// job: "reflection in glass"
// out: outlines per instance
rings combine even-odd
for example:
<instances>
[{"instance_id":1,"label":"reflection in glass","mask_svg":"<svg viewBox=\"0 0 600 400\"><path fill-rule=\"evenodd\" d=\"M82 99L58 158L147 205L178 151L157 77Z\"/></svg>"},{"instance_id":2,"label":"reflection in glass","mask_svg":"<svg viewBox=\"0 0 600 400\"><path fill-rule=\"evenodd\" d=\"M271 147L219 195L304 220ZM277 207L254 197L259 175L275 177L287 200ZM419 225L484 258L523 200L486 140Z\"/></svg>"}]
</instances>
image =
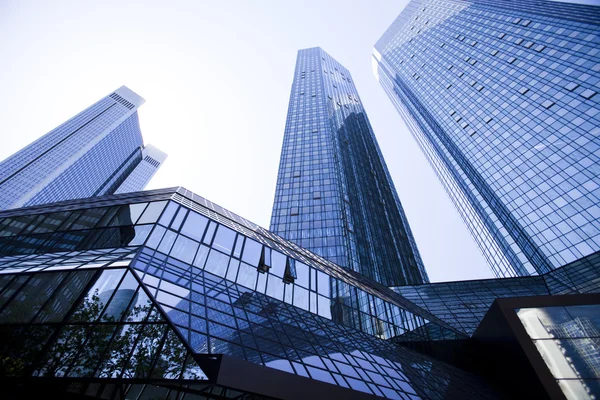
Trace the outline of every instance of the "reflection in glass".
<instances>
[{"instance_id":1,"label":"reflection in glass","mask_svg":"<svg viewBox=\"0 0 600 400\"><path fill-rule=\"evenodd\" d=\"M153 202L148 205L140 219L135 223L140 224L155 223L158 219L160 215L165 207L167 201L159 201L157 202Z\"/></svg>"},{"instance_id":2,"label":"reflection in glass","mask_svg":"<svg viewBox=\"0 0 600 400\"><path fill-rule=\"evenodd\" d=\"M590 388L582 378L600 379L600 305L582 305L576 306L529 308L515 309L517 315L548 368L555 378L559 379L559 384L567 398L589 398ZM571 379L563 383L563 379Z\"/></svg>"},{"instance_id":3,"label":"reflection in glass","mask_svg":"<svg viewBox=\"0 0 600 400\"><path fill-rule=\"evenodd\" d=\"M252 239L246 238L245 244L242 256L242 261L254 266L257 267L260 259L262 249L262 245Z\"/></svg>"},{"instance_id":4,"label":"reflection in glass","mask_svg":"<svg viewBox=\"0 0 600 400\"><path fill-rule=\"evenodd\" d=\"M191 210L186 220L181 229L181 233L186 235L198 241L201 241L208 222L207 218L196 213Z\"/></svg>"},{"instance_id":5,"label":"reflection in glass","mask_svg":"<svg viewBox=\"0 0 600 400\"><path fill-rule=\"evenodd\" d=\"M234 231L222 225L219 225L217 232L214 239L213 246L215 248L222 251L228 255L230 255L233 249L233 246L236 234Z\"/></svg>"}]
</instances>

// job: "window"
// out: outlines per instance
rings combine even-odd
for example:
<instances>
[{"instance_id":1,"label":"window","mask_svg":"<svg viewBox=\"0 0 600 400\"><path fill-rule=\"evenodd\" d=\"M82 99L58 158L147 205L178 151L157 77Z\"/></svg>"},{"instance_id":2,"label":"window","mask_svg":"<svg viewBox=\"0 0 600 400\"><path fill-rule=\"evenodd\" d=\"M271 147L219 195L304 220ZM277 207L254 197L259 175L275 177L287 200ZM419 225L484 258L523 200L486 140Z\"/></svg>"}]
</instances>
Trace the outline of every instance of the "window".
<instances>
[{"instance_id":1,"label":"window","mask_svg":"<svg viewBox=\"0 0 600 400\"><path fill-rule=\"evenodd\" d=\"M589 100L597 94L598 93L590 89L586 89L582 94L581 92L581 96Z\"/></svg>"},{"instance_id":2,"label":"window","mask_svg":"<svg viewBox=\"0 0 600 400\"><path fill-rule=\"evenodd\" d=\"M547 100L543 102L542 105L544 107L547 109L548 109L554 105L555 104L554 102L550 100Z\"/></svg>"},{"instance_id":3,"label":"window","mask_svg":"<svg viewBox=\"0 0 600 400\"><path fill-rule=\"evenodd\" d=\"M563 87L569 91L572 91L579 87L579 84L577 84L573 82L569 82L568 84Z\"/></svg>"}]
</instances>

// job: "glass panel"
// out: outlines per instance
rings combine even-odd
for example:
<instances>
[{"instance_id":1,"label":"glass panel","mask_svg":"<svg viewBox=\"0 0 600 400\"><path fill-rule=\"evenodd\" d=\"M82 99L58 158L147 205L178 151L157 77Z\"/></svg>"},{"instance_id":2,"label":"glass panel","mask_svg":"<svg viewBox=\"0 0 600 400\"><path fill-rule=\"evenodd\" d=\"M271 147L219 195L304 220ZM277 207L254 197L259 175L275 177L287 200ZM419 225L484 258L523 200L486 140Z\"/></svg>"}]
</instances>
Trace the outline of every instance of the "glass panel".
<instances>
[{"instance_id":1,"label":"glass panel","mask_svg":"<svg viewBox=\"0 0 600 400\"><path fill-rule=\"evenodd\" d=\"M107 297L111 294L113 294L113 296L103 313L102 320L107 321L120 321L124 314L130 314L130 304L137 302L137 295L138 283L132 273L128 271L118 289L112 293L108 293L103 296Z\"/></svg>"},{"instance_id":2,"label":"glass panel","mask_svg":"<svg viewBox=\"0 0 600 400\"><path fill-rule=\"evenodd\" d=\"M197 250L200 245L196 242L183 236L179 235L176 240L174 245L171 251L170 255L183 261L187 263L192 263Z\"/></svg>"},{"instance_id":3,"label":"glass panel","mask_svg":"<svg viewBox=\"0 0 600 400\"><path fill-rule=\"evenodd\" d=\"M318 295L318 314L329 319L331 319L331 307L329 298Z\"/></svg>"},{"instance_id":4,"label":"glass panel","mask_svg":"<svg viewBox=\"0 0 600 400\"><path fill-rule=\"evenodd\" d=\"M138 224L155 223L164 209L168 201L159 201L150 203L137 223Z\"/></svg>"},{"instance_id":5,"label":"glass panel","mask_svg":"<svg viewBox=\"0 0 600 400\"><path fill-rule=\"evenodd\" d=\"M15 376L22 377L25 370L29 369L37 359L40 351L54 332L54 328L47 326L32 325L26 326L12 326L0 326L0 358L2 362L1 366L3 378L9 376Z\"/></svg>"},{"instance_id":6,"label":"glass panel","mask_svg":"<svg viewBox=\"0 0 600 400\"><path fill-rule=\"evenodd\" d=\"M254 267L258 267L259 260L261 255L262 245L252 239L246 238L242 257L242 261L254 266Z\"/></svg>"},{"instance_id":7,"label":"glass panel","mask_svg":"<svg viewBox=\"0 0 600 400\"><path fill-rule=\"evenodd\" d=\"M297 285L307 288L309 287L309 267L306 265L302 263L297 261L296 264L296 272L297 276L294 282Z\"/></svg>"},{"instance_id":8,"label":"glass panel","mask_svg":"<svg viewBox=\"0 0 600 400\"><path fill-rule=\"evenodd\" d=\"M138 336L133 353L128 360L128 364L124 371L123 377L134 378L146 378L150 376L150 371L154 363L159 348L156 344L161 342L168 327L164 324L146 324Z\"/></svg>"},{"instance_id":9,"label":"glass panel","mask_svg":"<svg viewBox=\"0 0 600 400\"><path fill-rule=\"evenodd\" d=\"M82 303L77 308L73 315L71 316L71 320L78 321L95 321L99 317L118 285L125 272L125 269L112 269L103 271L99 278L96 281L88 292Z\"/></svg>"},{"instance_id":10,"label":"glass panel","mask_svg":"<svg viewBox=\"0 0 600 400\"><path fill-rule=\"evenodd\" d=\"M283 293L285 285L281 278L274 275L269 274L269 276L266 294L279 300L283 300Z\"/></svg>"},{"instance_id":11,"label":"glass panel","mask_svg":"<svg viewBox=\"0 0 600 400\"><path fill-rule=\"evenodd\" d=\"M31 319L44 304L67 275L66 273L43 273L34 275L31 278L19 291L17 295L11 302L0 314L0 321L6 323L14 322L15 323L28 323Z\"/></svg>"},{"instance_id":12,"label":"glass panel","mask_svg":"<svg viewBox=\"0 0 600 400\"><path fill-rule=\"evenodd\" d=\"M294 289L294 306L300 307L301 308L305 310L309 310L309 299L308 290L298 286L297 285Z\"/></svg>"},{"instance_id":13,"label":"glass panel","mask_svg":"<svg viewBox=\"0 0 600 400\"><path fill-rule=\"evenodd\" d=\"M172 224L171 229L176 230L176 231L180 229L182 223L188 211L185 207L181 207L178 212Z\"/></svg>"},{"instance_id":14,"label":"glass panel","mask_svg":"<svg viewBox=\"0 0 600 400\"><path fill-rule=\"evenodd\" d=\"M123 369L127 366L131 352L139 334L143 330L143 325L136 324L138 325L124 325L120 328L119 332L113 340L107 351L107 355L101 365L97 374L102 378L118 378L123 373Z\"/></svg>"},{"instance_id":15,"label":"glass panel","mask_svg":"<svg viewBox=\"0 0 600 400\"><path fill-rule=\"evenodd\" d=\"M597 336L600 329L600 305L585 305L583 306L549 307L515 309L517 315L521 321L527 332L532 339L543 338L565 337L567 338Z\"/></svg>"},{"instance_id":16,"label":"glass panel","mask_svg":"<svg viewBox=\"0 0 600 400\"><path fill-rule=\"evenodd\" d=\"M108 208L93 208L83 211L79 218L73 224L69 229L73 230L86 229L90 229L95 227L103 217Z\"/></svg>"},{"instance_id":17,"label":"glass panel","mask_svg":"<svg viewBox=\"0 0 600 400\"><path fill-rule=\"evenodd\" d=\"M330 296L330 276L320 271L317 271L318 279L318 293L324 296Z\"/></svg>"},{"instance_id":18,"label":"glass panel","mask_svg":"<svg viewBox=\"0 0 600 400\"><path fill-rule=\"evenodd\" d=\"M143 321L146 317L152 306L152 303L150 299L142 289L140 288L134 298L133 306L130 310L125 319L128 322L136 322Z\"/></svg>"},{"instance_id":19,"label":"glass panel","mask_svg":"<svg viewBox=\"0 0 600 400\"><path fill-rule=\"evenodd\" d=\"M256 281L258 273L255 267L249 265L243 262L240 265L239 272L236 281L239 284L250 289L254 289L256 285Z\"/></svg>"},{"instance_id":20,"label":"glass panel","mask_svg":"<svg viewBox=\"0 0 600 400\"><path fill-rule=\"evenodd\" d=\"M155 227L151 235L146 244L149 247L155 249L157 248L163 236L166 231L166 229L161 226L155 226Z\"/></svg>"},{"instance_id":21,"label":"glass panel","mask_svg":"<svg viewBox=\"0 0 600 400\"><path fill-rule=\"evenodd\" d=\"M171 201L168 204L166 209L161 217L160 216L159 224L161 224L168 227L173 217L179 206L175 202Z\"/></svg>"},{"instance_id":22,"label":"glass panel","mask_svg":"<svg viewBox=\"0 0 600 400\"><path fill-rule=\"evenodd\" d=\"M204 238L203 239L203 243L210 245L217 225L214 221L210 221Z\"/></svg>"},{"instance_id":23,"label":"glass panel","mask_svg":"<svg viewBox=\"0 0 600 400\"><path fill-rule=\"evenodd\" d=\"M194 260L193 265L203 270L205 262L209 252L210 248L204 245L200 245L199 249Z\"/></svg>"},{"instance_id":24,"label":"glass panel","mask_svg":"<svg viewBox=\"0 0 600 400\"><path fill-rule=\"evenodd\" d=\"M557 380L558 384L565 396L569 400L581 400L585 399L594 400L593 394L600 393L600 380Z\"/></svg>"},{"instance_id":25,"label":"glass panel","mask_svg":"<svg viewBox=\"0 0 600 400\"><path fill-rule=\"evenodd\" d=\"M228 269L226 278L231 281L235 282L236 280L237 274L239 267L240 261L233 258L231 258Z\"/></svg>"},{"instance_id":26,"label":"glass panel","mask_svg":"<svg viewBox=\"0 0 600 400\"><path fill-rule=\"evenodd\" d=\"M167 230L167 231L161 242L161 243L158 248L158 250L166 254L168 254L169 253L177 235L176 233L170 230Z\"/></svg>"},{"instance_id":27,"label":"glass panel","mask_svg":"<svg viewBox=\"0 0 600 400\"><path fill-rule=\"evenodd\" d=\"M97 227L102 227L109 226L110 223L119 210L120 207L110 207L106 212L101 220L98 224Z\"/></svg>"},{"instance_id":28,"label":"glass panel","mask_svg":"<svg viewBox=\"0 0 600 400\"><path fill-rule=\"evenodd\" d=\"M6 302L8 302L17 291L25 282L29 277L27 276L18 276L6 289L0 296L0 307L3 307Z\"/></svg>"},{"instance_id":29,"label":"glass panel","mask_svg":"<svg viewBox=\"0 0 600 400\"><path fill-rule=\"evenodd\" d=\"M237 237L235 248L233 256L237 258L240 258L244 240L246 238L242 235L238 234Z\"/></svg>"},{"instance_id":30,"label":"glass panel","mask_svg":"<svg viewBox=\"0 0 600 400\"><path fill-rule=\"evenodd\" d=\"M554 377L558 378L575 379L583 378L600 379L600 371L597 366L600 358L600 338L586 338L584 339L550 339L534 340L535 345Z\"/></svg>"},{"instance_id":31,"label":"glass panel","mask_svg":"<svg viewBox=\"0 0 600 400\"><path fill-rule=\"evenodd\" d=\"M135 226L135 235L134 237L127 245L131 246L142 245L148 236L149 233L152 228L153 225L142 225L140 226Z\"/></svg>"},{"instance_id":32,"label":"glass panel","mask_svg":"<svg viewBox=\"0 0 600 400\"><path fill-rule=\"evenodd\" d=\"M191 211L181 229L181 233L186 235L201 242L205 230L208 223L208 218Z\"/></svg>"},{"instance_id":33,"label":"glass panel","mask_svg":"<svg viewBox=\"0 0 600 400\"><path fill-rule=\"evenodd\" d=\"M222 225L219 225L212 247L222 251L229 255L230 255L233 249L234 239L235 241L236 232Z\"/></svg>"},{"instance_id":34,"label":"glass panel","mask_svg":"<svg viewBox=\"0 0 600 400\"><path fill-rule=\"evenodd\" d=\"M271 253L271 269L270 273L280 277L283 277L285 271L286 261L286 256L274 250Z\"/></svg>"},{"instance_id":35,"label":"glass panel","mask_svg":"<svg viewBox=\"0 0 600 400\"><path fill-rule=\"evenodd\" d=\"M141 204L136 204L121 206L118 211L116 216L111 222L109 226L117 226L130 225L135 224L142 212L146 208L147 203L139 203Z\"/></svg>"},{"instance_id":36,"label":"glass panel","mask_svg":"<svg viewBox=\"0 0 600 400\"><path fill-rule=\"evenodd\" d=\"M57 322L61 321L79 296L90 280L97 271L78 271L70 273L68 279L64 281L60 288L53 295L49 302L48 301L36 318L35 322Z\"/></svg>"},{"instance_id":37,"label":"glass panel","mask_svg":"<svg viewBox=\"0 0 600 400\"><path fill-rule=\"evenodd\" d=\"M155 367L152 372L152 378L175 379L180 377L183 367L183 362L185 359L187 353L186 349L181 342L178 336L170 329L168 332Z\"/></svg>"},{"instance_id":38,"label":"glass panel","mask_svg":"<svg viewBox=\"0 0 600 400\"><path fill-rule=\"evenodd\" d=\"M215 250L211 250L207 261L205 266L205 270L214 274L218 276L224 277L226 272L229 261L229 257Z\"/></svg>"}]
</instances>

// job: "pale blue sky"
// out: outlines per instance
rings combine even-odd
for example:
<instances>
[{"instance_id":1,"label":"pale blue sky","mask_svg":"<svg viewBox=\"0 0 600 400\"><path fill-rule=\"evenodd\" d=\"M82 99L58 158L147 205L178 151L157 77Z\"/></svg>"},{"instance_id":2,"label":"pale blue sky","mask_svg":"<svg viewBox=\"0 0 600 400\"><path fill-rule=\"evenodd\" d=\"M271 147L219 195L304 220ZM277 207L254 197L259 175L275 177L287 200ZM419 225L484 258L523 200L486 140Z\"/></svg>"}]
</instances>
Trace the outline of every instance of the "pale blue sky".
<instances>
[{"instance_id":1,"label":"pale blue sky","mask_svg":"<svg viewBox=\"0 0 600 400\"><path fill-rule=\"evenodd\" d=\"M407 1L130 1L52 1L0 0L0 121L1 133L0 160L5 158L124 84L147 100L139 112L144 138L170 155L149 186L154 188L180 185L268 229L287 109L297 49L320 46L350 70L385 157L430 277L434 281L484 278L493 276L467 230L412 137L372 73L371 52L375 42L400 12Z\"/></svg>"}]
</instances>

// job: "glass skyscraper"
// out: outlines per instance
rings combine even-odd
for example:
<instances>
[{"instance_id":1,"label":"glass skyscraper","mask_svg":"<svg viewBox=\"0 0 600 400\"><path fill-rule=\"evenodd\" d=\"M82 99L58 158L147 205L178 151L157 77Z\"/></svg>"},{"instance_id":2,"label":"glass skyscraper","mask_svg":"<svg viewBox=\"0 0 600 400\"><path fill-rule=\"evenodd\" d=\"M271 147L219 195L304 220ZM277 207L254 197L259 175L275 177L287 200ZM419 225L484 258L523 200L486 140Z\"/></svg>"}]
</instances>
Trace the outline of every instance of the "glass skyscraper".
<instances>
[{"instance_id":1,"label":"glass skyscraper","mask_svg":"<svg viewBox=\"0 0 600 400\"><path fill-rule=\"evenodd\" d=\"M388 286L426 283L428 279L406 218L368 119L349 71L320 48L308 48L298 52L286 124L270 228L274 232L342 266Z\"/></svg>"},{"instance_id":2,"label":"glass skyscraper","mask_svg":"<svg viewBox=\"0 0 600 400\"><path fill-rule=\"evenodd\" d=\"M571 262L592 255L600 250L600 94L600 7L549 1L470 0L412 0L374 46L373 59L376 76L407 124L498 277L522 276L546 273Z\"/></svg>"},{"instance_id":3,"label":"glass skyscraper","mask_svg":"<svg viewBox=\"0 0 600 400\"><path fill-rule=\"evenodd\" d=\"M123 86L42 137L0 163L0 210L100 195L142 190L166 158L166 154L151 146L144 147L138 119L137 109L144 103L143 99L127 87Z\"/></svg>"}]
</instances>

